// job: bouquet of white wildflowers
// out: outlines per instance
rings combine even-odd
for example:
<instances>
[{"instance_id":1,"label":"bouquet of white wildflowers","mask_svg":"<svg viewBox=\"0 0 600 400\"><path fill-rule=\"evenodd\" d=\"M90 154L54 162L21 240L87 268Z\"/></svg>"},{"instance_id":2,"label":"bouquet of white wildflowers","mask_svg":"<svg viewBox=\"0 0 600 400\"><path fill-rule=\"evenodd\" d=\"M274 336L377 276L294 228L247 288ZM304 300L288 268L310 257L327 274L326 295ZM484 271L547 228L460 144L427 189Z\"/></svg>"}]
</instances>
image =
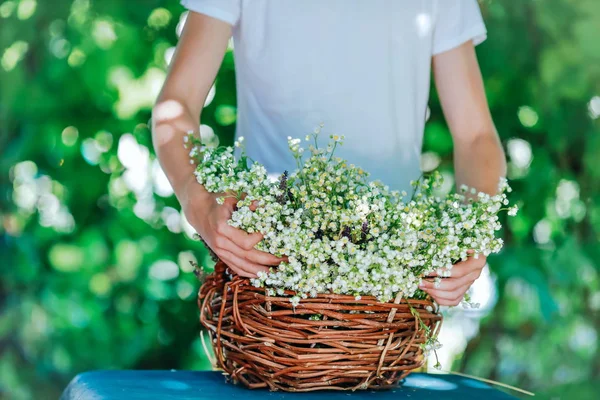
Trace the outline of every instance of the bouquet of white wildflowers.
<instances>
[{"instance_id":1,"label":"bouquet of white wildflowers","mask_svg":"<svg viewBox=\"0 0 600 400\"><path fill-rule=\"evenodd\" d=\"M343 137L331 136L327 147L319 147L319 129L305 137L309 143L307 157L299 139L288 138L289 148L297 162L297 171L283 173L278 180L270 179L265 168L257 162L250 163L244 151L237 160L232 147L205 147L191 133L186 139L192 159L197 165L195 173L198 181L209 191L223 193L239 200L228 224L249 232L259 232L265 237L255 248L280 256L288 256L288 261L253 280L252 285L265 288L270 295L283 295L286 289L297 293L289 300L296 305L303 298L321 293L330 293L360 296L374 296L383 302L392 300L399 294L406 298L422 298L426 295L417 288L422 278L435 272L440 277L449 276L453 264L468 257L468 251L487 256L500 250L504 242L494 234L501 228L498 217L500 211L516 212L516 207L509 208L506 193L511 190L504 179L499 183L498 194L492 196L462 187L460 192L442 196L436 194L442 182L441 175L435 172L412 183L413 194L391 190L379 181L370 181L366 171L334 155L336 147L342 145ZM255 200L259 206L253 212L250 207ZM243 137L234 144L243 148Z\"/></svg>"}]
</instances>

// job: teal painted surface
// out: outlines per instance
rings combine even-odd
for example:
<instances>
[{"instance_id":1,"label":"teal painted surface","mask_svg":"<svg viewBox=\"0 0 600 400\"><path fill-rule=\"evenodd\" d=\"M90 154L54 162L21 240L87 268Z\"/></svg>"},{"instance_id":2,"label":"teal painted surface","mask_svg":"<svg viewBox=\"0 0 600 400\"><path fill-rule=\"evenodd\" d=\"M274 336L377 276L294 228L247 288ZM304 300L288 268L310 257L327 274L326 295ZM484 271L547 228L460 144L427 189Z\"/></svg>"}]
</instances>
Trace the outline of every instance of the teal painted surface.
<instances>
[{"instance_id":1,"label":"teal painted surface","mask_svg":"<svg viewBox=\"0 0 600 400\"><path fill-rule=\"evenodd\" d=\"M319 392L297 393L271 392L267 390L250 390L226 382L224 377L220 372L200 371L95 371L81 374L74 378L63 394L60 400L151 400L155 399L168 400L211 400L215 399L274 400L298 399L307 400L325 399L330 400L346 400L350 398L376 400L406 399L415 400L433 399L440 400L478 399L495 400L516 399L479 381L452 375L436 375L415 373L406 378L404 385L395 389L383 391L339 392Z\"/></svg>"}]
</instances>

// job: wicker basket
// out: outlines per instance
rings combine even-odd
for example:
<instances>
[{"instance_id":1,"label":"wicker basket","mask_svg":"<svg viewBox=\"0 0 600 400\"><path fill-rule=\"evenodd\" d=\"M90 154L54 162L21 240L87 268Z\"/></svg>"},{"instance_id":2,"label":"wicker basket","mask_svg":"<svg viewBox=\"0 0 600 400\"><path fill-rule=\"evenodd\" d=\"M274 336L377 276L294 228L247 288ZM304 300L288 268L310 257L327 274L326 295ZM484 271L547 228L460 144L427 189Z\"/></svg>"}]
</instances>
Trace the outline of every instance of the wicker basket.
<instances>
[{"instance_id":1,"label":"wicker basket","mask_svg":"<svg viewBox=\"0 0 600 400\"><path fill-rule=\"evenodd\" d=\"M201 323L208 330L218 366L228 374L234 382L240 382L250 388L268 388L272 390L293 391L379 389L393 387L413 370L423 365L424 357L420 346L425 340L424 324L437 334L442 318L436 305L430 300L408 300L397 298L396 302L380 303L374 297L364 296L358 301L352 296L325 294L303 300L294 308L287 297L274 297L266 295L264 289L253 287L248 280L235 276L230 280L225 263L218 261L213 273L207 276L198 296ZM413 309L418 312L419 318L413 316Z\"/></svg>"}]
</instances>

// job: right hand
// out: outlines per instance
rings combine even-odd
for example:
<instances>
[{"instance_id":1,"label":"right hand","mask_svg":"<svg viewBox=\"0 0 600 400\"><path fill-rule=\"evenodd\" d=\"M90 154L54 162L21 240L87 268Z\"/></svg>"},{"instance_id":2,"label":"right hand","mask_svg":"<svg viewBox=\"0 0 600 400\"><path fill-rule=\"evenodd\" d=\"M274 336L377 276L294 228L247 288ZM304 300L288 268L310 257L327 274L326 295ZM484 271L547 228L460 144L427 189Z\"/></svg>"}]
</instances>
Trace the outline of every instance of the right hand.
<instances>
[{"instance_id":1,"label":"right hand","mask_svg":"<svg viewBox=\"0 0 600 400\"><path fill-rule=\"evenodd\" d=\"M218 197L222 197L223 193L210 193L193 178L185 186L180 201L186 217L191 225L214 252L229 268L242 277L255 278L259 271L268 272L270 267L278 266L284 259L262 251L255 249L255 245L263 239L263 235L257 232L250 234L240 229L231 226L227 223L236 207L237 201L234 197L226 197L224 204L220 205L216 201Z\"/></svg>"}]
</instances>

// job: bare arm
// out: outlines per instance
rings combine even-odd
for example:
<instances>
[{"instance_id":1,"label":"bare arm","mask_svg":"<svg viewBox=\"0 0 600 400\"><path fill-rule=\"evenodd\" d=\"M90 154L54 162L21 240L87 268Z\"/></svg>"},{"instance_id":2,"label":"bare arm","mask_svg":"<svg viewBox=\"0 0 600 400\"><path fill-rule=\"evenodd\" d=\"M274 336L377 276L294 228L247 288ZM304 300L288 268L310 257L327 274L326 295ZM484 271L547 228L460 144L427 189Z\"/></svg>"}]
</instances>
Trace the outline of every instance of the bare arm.
<instances>
[{"instance_id":1,"label":"bare arm","mask_svg":"<svg viewBox=\"0 0 600 400\"><path fill-rule=\"evenodd\" d=\"M435 56L433 60L434 77L446 120L450 128L454 144L454 159L456 182L457 187L463 184L489 194L496 194L498 187L499 179L507 174L505 156L489 111L480 70L472 43L470 41L460 46ZM463 298L465 293L479 276L486 262L486 258L480 255L478 258L472 257L465 261L457 263L451 270L451 278L444 278L438 288L431 282L424 280L420 287L431 295L440 305L458 305Z\"/></svg>"},{"instance_id":2,"label":"bare arm","mask_svg":"<svg viewBox=\"0 0 600 400\"><path fill-rule=\"evenodd\" d=\"M435 81L446 120L449 126L454 142L454 161L457 188L464 184L490 194L496 194L499 178L506 175L506 165L505 156L489 111L481 75L472 42L468 42L454 49L440 54L433 58L433 69Z\"/></svg>"},{"instance_id":3,"label":"bare arm","mask_svg":"<svg viewBox=\"0 0 600 400\"><path fill-rule=\"evenodd\" d=\"M258 271L268 271L268 266L277 266L282 260L272 255L253 248L262 239L262 235L258 233L249 234L228 224L236 203L234 199L228 198L223 205L218 205L216 199L220 194L209 193L196 180L193 174L194 166L190 164L189 152L184 148L184 137L190 130L198 134L199 120L206 97L215 78L225 53L228 41L231 35L231 26L225 22L194 12L190 12L175 53L164 85L153 110L153 127L152 131L154 147L160 163L171 184L189 222L217 255L234 271L244 277L254 277Z\"/></svg>"},{"instance_id":4,"label":"bare arm","mask_svg":"<svg viewBox=\"0 0 600 400\"><path fill-rule=\"evenodd\" d=\"M231 26L224 22L197 13L191 12L188 17L175 53L166 79L153 111L153 137L154 147L162 167L180 200L187 181L193 177L193 167L189 162L188 153L183 146L183 138L186 132L191 131L198 132L199 120L206 97L215 78L225 53L228 40L231 35Z\"/></svg>"}]
</instances>

